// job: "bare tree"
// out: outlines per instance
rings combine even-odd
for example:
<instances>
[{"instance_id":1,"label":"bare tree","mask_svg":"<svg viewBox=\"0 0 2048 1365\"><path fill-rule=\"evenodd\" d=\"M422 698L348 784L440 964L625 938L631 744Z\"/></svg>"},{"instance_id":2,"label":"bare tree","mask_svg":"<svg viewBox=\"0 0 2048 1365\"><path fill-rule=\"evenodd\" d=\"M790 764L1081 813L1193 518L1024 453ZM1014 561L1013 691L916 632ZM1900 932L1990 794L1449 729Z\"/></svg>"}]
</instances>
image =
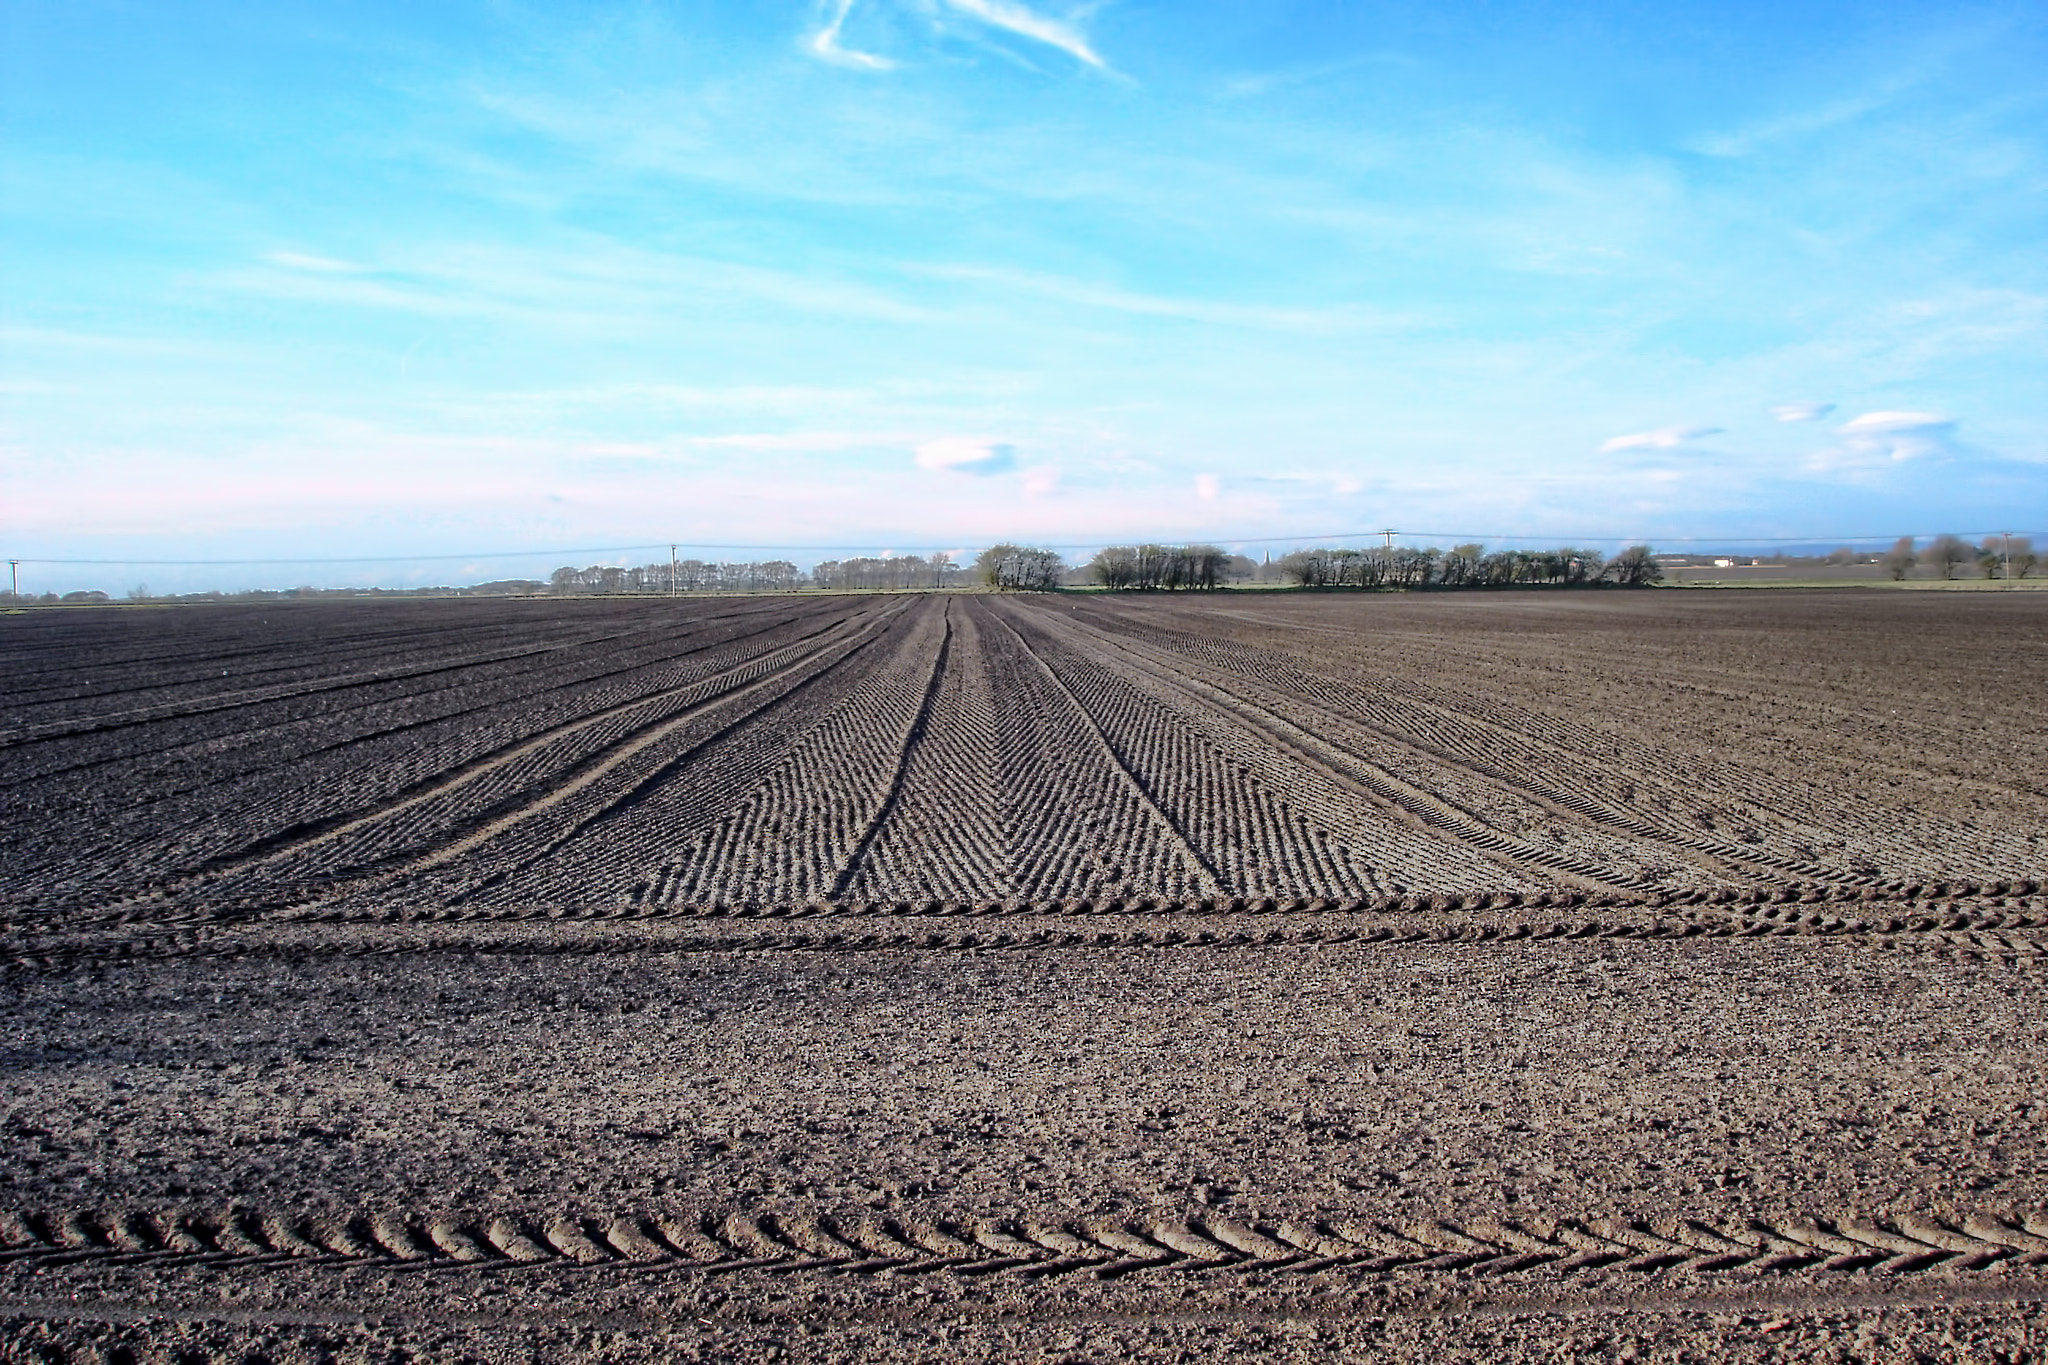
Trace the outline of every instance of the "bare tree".
<instances>
[{"instance_id":1,"label":"bare tree","mask_svg":"<svg viewBox=\"0 0 2048 1365\"><path fill-rule=\"evenodd\" d=\"M1065 566L1061 556L1054 551L1005 543L985 549L976 559L976 574L983 582L1000 590L1046 591L1056 589Z\"/></svg>"},{"instance_id":2,"label":"bare tree","mask_svg":"<svg viewBox=\"0 0 2048 1365\"><path fill-rule=\"evenodd\" d=\"M1121 590L1134 586L1137 580L1137 550L1129 546L1108 546L1097 552L1087 567L1100 585L1111 590Z\"/></svg>"},{"instance_id":3,"label":"bare tree","mask_svg":"<svg viewBox=\"0 0 2048 1365\"><path fill-rule=\"evenodd\" d=\"M1330 585L1328 552L1309 550L1296 550L1285 555L1276 563L1283 576L1300 587L1317 588Z\"/></svg>"},{"instance_id":4,"label":"bare tree","mask_svg":"<svg viewBox=\"0 0 2048 1365\"><path fill-rule=\"evenodd\" d=\"M1567 586L1575 586L1599 581L1605 570L1606 558L1596 550L1565 547L1557 552L1559 576L1557 580Z\"/></svg>"},{"instance_id":5,"label":"bare tree","mask_svg":"<svg viewBox=\"0 0 2048 1365\"><path fill-rule=\"evenodd\" d=\"M1137 546L1107 546L1086 566L1100 584L1114 590L1128 589L1151 590L1213 589L1220 585L1231 557L1219 547L1203 544L1173 546L1149 544Z\"/></svg>"},{"instance_id":6,"label":"bare tree","mask_svg":"<svg viewBox=\"0 0 2048 1365\"><path fill-rule=\"evenodd\" d=\"M2005 552L2009 559L2011 576L2016 579L2026 579L2041 563L2032 547L2030 538L2022 536L2003 537L2008 542Z\"/></svg>"},{"instance_id":7,"label":"bare tree","mask_svg":"<svg viewBox=\"0 0 2048 1365\"><path fill-rule=\"evenodd\" d=\"M1471 581L1479 561L1485 556L1484 547L1476 543L1455 546L1442 556L1437 567L1437 581L1440 586L1449 588L1464 587Z\"/></svg>"},{"instance_id":8,"label":"bare tree","mask_svg":"<svg viewBox=\"0 0 2048 1365\"><path fill-rule=\"evenodd\" d=\"M1976 560L1976 551L1957 535L1943 534L1935 537L1924 554L1925 561L1933 566L1939 578L1946 580L1953 579L1956 566Z\"/></svg>"},{"instance_id":9,"label":"bare tree","mask_svg":"<svg viewBox=\"0 0 2048 1365\"><path fill-rule=\"evenodd\" d=\"M1171 589L1214 590L1220 582L1228 555L1219 547L1205 543L1172 547L1165 550L1161 586Z\"/></svg>"},{"instance_id":10,"label":"bare tree","mask_svg":"<svg viewBox=\"0 0 2048 1365\"><path fill-rule=\"evenodd\" d=\"M2029 537L1998 534L1985 537L1979 548L1979 563L1981 571L1986 579L1996 577L2025 578L2035 569L2037 561Z\"/></svg>"},{"instance_id":11,"label":"bare tree","mask_svg":"<svg viewBox=\"0 0 2048 1365\"><path fill-rule=\"evenodd\" d=\"M1913 538L1909 536L1902 536L1881 558L1880 563L1894 581L1902 581L1918 561Z\"/></svg>"},{"instance_id":12,"label":"bare tree","mask_svg":"<svg viewBox=\"0 0 2048 1365\"><path fill-rule=\"evenodd\" d=\"M1389 578L1393 585L1404 589L1427 586L1431 583L1443 553L1434 547L1424 548L1400 546L1394 548L1388 562Z\"/></svg>"},{"instance_id":13,"label":"bare tree","mask_svg":"<svg viewBox=\"0 0 2048 1365\"><path fill-rule=\"evenodd\" d=\"M1662 570L1648 545L1635 545L1624 549L1605 565L1602 574L1622 587L1642 587L1654 584L1662 580Z\"/></svg>"}]
</instances>

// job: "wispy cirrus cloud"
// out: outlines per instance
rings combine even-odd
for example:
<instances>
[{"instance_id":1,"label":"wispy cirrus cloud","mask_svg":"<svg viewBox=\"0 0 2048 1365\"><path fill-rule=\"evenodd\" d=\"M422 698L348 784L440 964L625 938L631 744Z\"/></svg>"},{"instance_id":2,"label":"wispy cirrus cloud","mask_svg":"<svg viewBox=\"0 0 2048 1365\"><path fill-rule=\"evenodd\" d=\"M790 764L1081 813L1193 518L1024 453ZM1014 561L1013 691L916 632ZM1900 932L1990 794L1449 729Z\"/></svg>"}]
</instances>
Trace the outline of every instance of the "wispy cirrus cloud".
<instances>
[{"instance_id":1,"label":"wispy cirrus cloud","mask_svg":"<svg viewBox=\"0 0 2048 1365\"><path fill-rule=\"evenodd\" d=\"M944 0L948 7L991 26L1050 46L1093 68L1107 70L1106 62L1071 24L1046 17L1022 5L1003 0Z\"/></svg>"},{"instance_id":2,"label":"wispy cirrus cloud","mask_svg":"<svg viewBox=\"0 0 2048 1365\"><path fill-rule=\"evenodd\" d=\"M879 55L849 48L842 44L841 35L855 0L826 0L819 25L806 40L806 47L816 56L833 63L865 70L891 70L897 63Z\"/></svg>"},{"instance_id":3,"label":"wispy cirrus cloud","mask_svg":"<svg viewBox=\"0 0 2048 1365\"><path fill-rule=\"evenodd\" d=\"M1716 158L1740 158L1789 139L1796 139L1854 122L1889 104L1901 88L1899 83L1890 83L1871 91L1834 100L1803 109L1791 111L1741 127L1704 136L1694 141L1690 150Z\"/></svg>"},{"instance_id":4,"label":"wispy cirrus cloud","mask_svg":"<svg viewBox=\"0 0 2048 1365\"><path fill-rule=\"evenodd\" d=\"M962 265L926 265L906 267L907 273L945 280L972 283L1057 302L1131 315L1268 330L1321 333L1365 326L1395 326L1411 320L1403 315L1383 314L1363 305L1347 304L1334 307L1298 307L1281 304L1248 304L1149 293L1006 266Z\"/></svg>"},{"instance_id":5,"label":"wispy cirrus cloud","mask_svg":"<svg viewBox=\"0 0 2048 1365\"><path fill-rule=\"evenodd\" d=\"M1837 406L1833 403L1797 401L1773 405L1770 410L1774 419L1781 423L1807 423L1821 420L1833 412Z\"/></svg>"},{"instance_id":6,"label":"wispy cirrus cloud","mask_svg":"<svg viewBox=\"0 0 2048 1365\"><path fill-rule=\"evenodd\" d=\"M690 300L726 300L803 314L831 314L907 323L932 320L934 313L856 280L707 257L677 255L583 234L548 247L447 247L409 252L393 265L374 269L321 258L269 252L256 264L217 271L205 282L229 291L298 301L447 316L485 316L545 322L638 326L661 322L671 308Z\"/></svg>"},{"instance_id":7,"label":"wispy cirrus cloud","mask_svg":"<svg viewBox=\"0 0 2048 1365\"><path fill-rule=\"evenodd\" d=\"M1070 19L1054 18L1013 0L939 0L920 6L935 22L939 9L989 28L1052 48L1093 69L1110 73L1111 67ZM865 70L889 70L898 64L890 58L846 46L842 36L858 0L823 0L816 25L804 40L805 47L821 60ZM859 0L872 5L880 0Z\"/></svg>"},{"instance_id":8,"label":"wispy cirrus cloud","mask_svg":"<svg viewBox=\"0 0 2048 1365\"><path fill-rule=\"evenodd\" d=\"M263 266L217 271L207 282L220 290L295 302L441 316L503 314L509 310L504 301L463 294L413 280L374 277L359 271L310 268L276 260L273 254Z\"/></svg>"},{"instance_id":9,"label":"wispy cirrus cloud","mask_svg":"<svg viewBox=\"0 0 2048 1365\"><path fill-rule=\"evenodd\" d=\"M1413 57L1391 52L1367 52L1320 63L1243 74L1224 80L1219 92L1228 99L1255 97L1300 86L1313 86L1372 66L1413 67L1418 64Z\"/></svg>"},{"instance_id":10,"label":"wispy cirrus cloud","mask_svg":"<svg viewBox=\"0 0 2048 1365\"><path fill-rule=\"evenodd\" d=\"M1614 437L1602 443L1598 448L1600 453L1612 453L1635 450L1664 450L1671 449L1721 433L1721 428L1709 426L1673 426L1645 432Z\"/></svg>"}]
</instances>

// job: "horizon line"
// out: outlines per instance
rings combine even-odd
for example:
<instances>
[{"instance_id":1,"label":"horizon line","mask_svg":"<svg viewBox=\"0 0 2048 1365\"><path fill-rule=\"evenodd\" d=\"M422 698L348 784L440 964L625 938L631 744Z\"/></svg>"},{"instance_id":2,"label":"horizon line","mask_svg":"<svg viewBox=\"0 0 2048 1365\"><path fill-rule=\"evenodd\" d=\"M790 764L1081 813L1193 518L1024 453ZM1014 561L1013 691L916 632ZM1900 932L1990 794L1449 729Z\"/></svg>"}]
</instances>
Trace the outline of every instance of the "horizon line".
<instances>
[{"instance_id":1,"label":"horizon line","mask_svg":"<svg viewBox=\"0 0 2048 1365\"><path fill-rule=\"evenodd\" d=\"M299 564L350 565L530 558L576 555L597 555L682 549L823 552L881 551L877 558L924 552L953 552L959 543L898 546L884 550L884 541L843 544L677 541L612 546L497 550L466 553L439 552L350 556L282 556L222 559L84 558L4 556L9 564L81 567L145 566L206 568ZM1123 544L1211 544L1228 545L1298 543L1408 535L1423 539L1480 543L1627 540L1687 544L1718 542L1758 545L1853 545L1857 542L1932 538L1947 534L1961 537L2048 536L2048 530L1975 530L1774 536L1733 534L1639 537L1609 533L1559 533L1532 535L1475 532L1405 531L1390 529L1270 536L1184 538L1112 537L1069 543L1029 543L1028 548L1059 550L1094 549ZM999 537L992 544L1022 543Z\"/></svg>"}]
</instances>

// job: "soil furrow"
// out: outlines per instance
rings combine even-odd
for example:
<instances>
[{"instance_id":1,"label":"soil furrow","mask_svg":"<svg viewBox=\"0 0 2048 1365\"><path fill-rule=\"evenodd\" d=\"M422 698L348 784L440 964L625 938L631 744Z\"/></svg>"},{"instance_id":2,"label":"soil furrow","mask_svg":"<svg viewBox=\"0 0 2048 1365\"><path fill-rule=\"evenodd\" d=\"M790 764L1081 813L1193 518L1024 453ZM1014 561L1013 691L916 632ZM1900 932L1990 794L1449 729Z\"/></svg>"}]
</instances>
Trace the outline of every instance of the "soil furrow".
<instances>
[{"instance_id":1,"label":"soil furrow","mask_svg":"<svg viewBox=\"0 0 2048 1365\"><path fill-rule=\"evenodd\" d=\"M841 900L863 869L877 838L901 803L905 790L905 779L915 755L927 732L934 706L946 673L946 665L954 642L949 601L942 608L942 635L916 715L898 747L896 763L884 793L873 814L836 876L826 898L833 901Z\"/></svg>"},{"instance_id":2,"label":"soil furrow","mask_svg":"<svg viewBox=\"0 0 2048 1365\"><path fill-rule=\"evenodd\" d=\"M1089 733L1152 821L1170 836L1174 848L1190 865L1203 889L1211 894L1219 894L1226 890L1214 867L1154 795L1145 778L1141 777L1103 729L1099 721L1054 669L1043 659L1011 621L1005 619L1003 623L1012 633L1024 655L1032 660L1044 676L1084 722Z\"/></svg>"},{"instance_id":3,"label":"soil furrow","mask_svg":"<svg viewBox=\"0 0 2048 1365\"><path fill-rule=\"evenodd\" d=\"M1242 672L1211 667L1185 653L1153 651L1131 636L1094 631L1107 647L1123 650L1146 665L1147 674L1186 683L1188 667L1198 668L1213 681L1219 673L1233 680L1222 692L1277 719L1284 710L1306 712L1314 733L1327 737L1361 730L1379 742L1405 746L1429 762L1447 764L1489 781L1502 783L1557 817L1583 821L1666 847L1675 846L1705 860L1710 870L1748 880L1792 874L1859 884L1869 877L1794 859L1781 858L1702 837L1673 821L1655 821L1650 810L1617 806L1590 783L1560 786L1596 763L1586 750L1541 742L1530 728L1512 729L1456 708L1418 700L1403 713L1374 705L1355 689L1340 702L1334 688L1296 685L1285 693ZM1475 743L1459 743L1445 730L1416 726L1417 712L1430 713L1443 725L1476 725L1505 742L1513 764L1503 763ZM1256 699L1233 689L1249 688L1260 694ZM1355 760L1368 761L1354 749L1346 750Z\"/></svg>"},{"instance_id":4,"label":"soil furrow","mask_svg":"<svg viewBox=\"0 0 2048 1365\"><path fill-rule=\"evenodd\" d=\"M629 721L622 737L610 740L604 750L579 762L566 779L537 801L529 799L502 813L480 812L487 818L455 841L416 861L411 870L433 866L572 796L708 710L763 691L781 677L829 648L849 627L843 622L829 624L767 655L661 692L624 701L563 723L426 780L373 809L275 833L182 879L156 889L148 900L167 900L195 888L341 843L379 823L391 821L429 803L443 801L547 749L614 720ZM675 715L635 721L628 718L668 702L695 697ZM132 904L115 912L133 914Z\"/></svg>"},{"instance_id":5,"label":"soil furrow","mask_svg":"<svg viewBox=\"0 0 2048 1365\"><path fill-rule=\"evenodd\" d=\"M1387 810L1425 830L1459 840L1519 871L1540 867L1539 877L1586 890L1599 885L1633 887L1635 880L1560 857L1489 826L1470 811L1411 784L1355 752L1328 743L1262 705L1228 693L1183 673L1157 670L1153 677L1196 698L1199 704L1226 711L1253 728L1270 745L1383 810Z\"/></svg>"}]
</instances>

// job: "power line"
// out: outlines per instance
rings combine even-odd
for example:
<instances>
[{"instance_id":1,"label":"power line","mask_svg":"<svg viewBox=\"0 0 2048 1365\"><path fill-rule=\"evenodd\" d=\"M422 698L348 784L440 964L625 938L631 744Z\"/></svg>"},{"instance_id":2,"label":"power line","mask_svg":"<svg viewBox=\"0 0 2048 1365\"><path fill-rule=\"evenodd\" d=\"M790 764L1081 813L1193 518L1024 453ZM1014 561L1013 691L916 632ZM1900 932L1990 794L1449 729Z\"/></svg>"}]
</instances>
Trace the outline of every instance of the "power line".
<instances>
[{"instance_id":1,"label":"power line","mask_svg":"<svg viewBox=\"0 0 2048 1365\"><path fill-rule=\"evenodd\" d=\"M1409 531L1401 534L1431 540L1469 540L1483 542L1518 541L1552 543L1576 540L1646 539L1661 544L1763 544L1808 545L1927 539L1939 534L1953 534L1960 538L1987 537L2009 534L2015 536L2048 535L2044 531L2008 532L1988 530L1949 532L1895 532L1860 534L1823 534L1771 537L1736 534L1683 536L1665 535L1634 537L1605 534L1570 534L1514 535L1461 532ZM1358 532L1357 537L1383 534L1379 532Z\"/></svg>"},{"instance_id":2,"label":"power line","mask_svg":"<svg viewBox=\"0 0 2048 1365\"><path fill-rule=\"evenodd\" d=\"M494 551L463 554L440 553L335 557L290 557L215 559L164 559L132 558L114 559L20 558L19 563L71 566L225 567L248 566L330 564L337 565L457 561L517 558L612 554L648 551L665 548L665 544L645 545ZM730 548L775 548L763 546Z\"/></svg>"},{"instance_id":3,"label":"power line","mask_svg":"<svg viewBox=\"0 0 2048 1365\"><path fill-rule=\"evenodd\" d=\"M902 553L950 551L961 547L960 543L923 545L880 540L846 544L795 544L684 541L598 547L325 557L311 556L225 559L79 558L15 557L9 563L74 567L190 567L195 568L290 565L361 565L549 558L671 551L678 545L695 550L740 550L809 553L849 553L887 549ZM1431 541L1563 544L1576 541L1595 542L1639 538L1602 531L1524 535L1471 531L1392 531L1380 529L1249 537L1222 535L1199 539L1239 545L1295 544L1402 536ZM1939 532L1887 532L1858 534L1828 533L1771 537L1740 534L1642 536L1659 544L1819 545L1929 538ZM1080 542L1046 544L1034 541L1035 548L1079 551L1127 541L1188 541L1190 537L1112 537ZM1947 533L1964 538L1996 536L2048 536L2048 531L1971 530Z\"/></svg>"}]
</instances>

